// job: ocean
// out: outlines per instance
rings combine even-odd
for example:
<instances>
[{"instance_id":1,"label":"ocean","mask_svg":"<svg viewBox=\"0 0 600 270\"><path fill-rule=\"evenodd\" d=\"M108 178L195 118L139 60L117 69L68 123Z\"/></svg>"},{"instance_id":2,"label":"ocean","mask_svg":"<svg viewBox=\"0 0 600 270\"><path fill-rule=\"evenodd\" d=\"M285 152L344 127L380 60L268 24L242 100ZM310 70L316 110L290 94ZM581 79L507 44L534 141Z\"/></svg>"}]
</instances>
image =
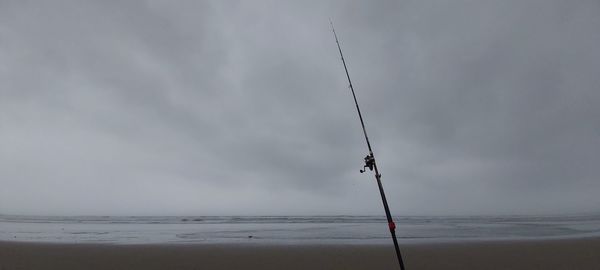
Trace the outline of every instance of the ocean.
<instances>
[{"instance_id":1,"label":"ocean","mask_svg":"<svg viewBox=\"0 0 600 270\"><path fill-rule=\"evenodd\" d=\"M385 217L381 216L30 216L0 215L0 241L50 242L67 243L147 244L151 243L168 244L229 244L234 243L267 244L379 244L391 242ZM600 236L600 215L574 215L570 216L395 216L397 237L400 243L408 243L458 241L570 238Z\"/></svg>"}]
</instances>

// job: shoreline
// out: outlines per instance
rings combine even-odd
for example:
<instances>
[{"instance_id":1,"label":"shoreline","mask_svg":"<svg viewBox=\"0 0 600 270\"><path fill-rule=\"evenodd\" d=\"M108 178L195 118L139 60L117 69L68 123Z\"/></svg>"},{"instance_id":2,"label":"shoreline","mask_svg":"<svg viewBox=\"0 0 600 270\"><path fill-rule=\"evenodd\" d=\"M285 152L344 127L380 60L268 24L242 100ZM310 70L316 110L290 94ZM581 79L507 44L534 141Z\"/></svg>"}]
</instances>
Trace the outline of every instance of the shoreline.
<instances>
[{"instance_id":1,"label":"shoreline","mask_svg":"<svg viewBox=\"0 0 600 270\"><path fill-rule=\"evenodd\" d=\"M0 241L0 270L17 269L21 270L34 269L145 269L234 269L239 268L254 269L398 269L392 244L386 245L326 245L228 244L135 244L131 245L15 242ZM596 269L600 269L600 237L591 238L487 241L401 244L401 249L407 269Z\"/></svg>"}]
</instances>

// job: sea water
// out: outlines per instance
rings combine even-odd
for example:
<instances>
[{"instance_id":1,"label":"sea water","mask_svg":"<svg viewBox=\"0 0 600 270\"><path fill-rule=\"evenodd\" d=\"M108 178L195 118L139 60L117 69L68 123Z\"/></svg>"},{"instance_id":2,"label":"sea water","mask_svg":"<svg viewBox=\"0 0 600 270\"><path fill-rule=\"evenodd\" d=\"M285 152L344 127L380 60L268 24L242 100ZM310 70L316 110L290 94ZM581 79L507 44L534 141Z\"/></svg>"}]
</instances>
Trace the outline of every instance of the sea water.
<instances>
[{"instance_id":1,"label":"sea water","mask_svg":"<svg viewBox=\"0 0 600 270\"><path fill-rule=\"evenodd\" d=\"M220 244L243 243L266 244L378 244L391 242L386 217L376 216L28 216L0 215L0 241L56 242L63 243L95 243L128 244L164 243L169 244ZM600 236L600 215L580 215L576 216L395 216L397 237L400 243L459 241L570 238Z\"/></svg>"}]
</instances>

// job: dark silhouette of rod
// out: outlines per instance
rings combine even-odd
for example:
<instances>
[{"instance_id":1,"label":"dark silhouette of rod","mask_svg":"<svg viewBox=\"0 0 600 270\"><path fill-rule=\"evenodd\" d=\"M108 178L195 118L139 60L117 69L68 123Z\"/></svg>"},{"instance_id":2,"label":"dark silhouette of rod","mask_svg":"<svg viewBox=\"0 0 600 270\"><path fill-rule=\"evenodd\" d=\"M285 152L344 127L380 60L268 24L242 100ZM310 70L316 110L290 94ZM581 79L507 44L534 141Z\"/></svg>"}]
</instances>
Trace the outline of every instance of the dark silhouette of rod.
<instances>
[{"instance_id":1,"label":"dark silhouette of rod","mask_svg":"<svg viewBox=\"0 0 600 270\"><path fill-rule=\"evenodd\" d=\"M367 168L374 172L385 211L388 223L389 230L393 241L398 262L401 270L405 269L403 261L396 237L395 230L396 227L391 214L389 208L381 181L381 175L378 170L375 159L362 116L352 83L349 74L347 67L336 32L335 31L332 21L330 20L331 26L341 58L349 84L349 87L352 93L366 142L368 147L369 153L364 159L365 163L363 170L360 170L361 173L365 172Z\"/></svg>"}]
</instances>

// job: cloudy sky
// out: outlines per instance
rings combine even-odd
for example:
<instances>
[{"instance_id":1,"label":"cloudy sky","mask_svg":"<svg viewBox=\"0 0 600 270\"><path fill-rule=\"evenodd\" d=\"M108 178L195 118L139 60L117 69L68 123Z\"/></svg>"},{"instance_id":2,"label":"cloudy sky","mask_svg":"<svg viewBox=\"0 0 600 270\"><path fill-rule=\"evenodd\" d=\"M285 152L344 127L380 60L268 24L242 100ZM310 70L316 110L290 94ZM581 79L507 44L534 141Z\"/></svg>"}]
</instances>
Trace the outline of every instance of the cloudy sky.
<instances>
[{"instance_id":1,"label":"cloudy sky","mask_svg":"<svg viewBox=\"0 0 600 270\"><path fill-rule=\"evenodd\" d=\"M373 175L358 173L367 150L328 20L334 21L365 118L393 215L461 214L530 214L594 212L600 210L600 30L600 5L599 1L420 1L20 1L0 0L0 214L176 215L331 214L384 214Z\"/></svg>"}]
</instances>

